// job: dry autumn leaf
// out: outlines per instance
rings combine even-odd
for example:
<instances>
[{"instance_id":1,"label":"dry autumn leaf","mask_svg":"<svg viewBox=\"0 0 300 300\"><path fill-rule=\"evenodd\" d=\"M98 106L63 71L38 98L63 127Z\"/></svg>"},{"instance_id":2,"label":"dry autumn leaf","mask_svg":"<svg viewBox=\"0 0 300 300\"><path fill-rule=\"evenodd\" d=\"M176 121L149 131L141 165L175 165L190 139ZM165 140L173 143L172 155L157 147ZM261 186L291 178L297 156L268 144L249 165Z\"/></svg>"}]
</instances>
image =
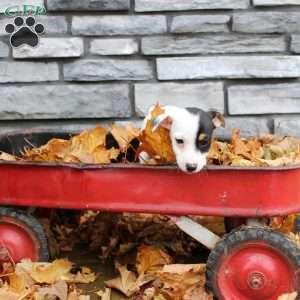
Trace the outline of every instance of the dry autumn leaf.
<instances>
[{"instance_id":1,"label":"dry autumn leaf","mask_svg":"<svg viewBox=\"0 0 300 300\"><path fill-rule=\"evenodd\" d=\"M29 150L25 148L25 152L23 156L25 160L45 162L63 162L68 155L70 148L70 141L61 139L51 139L47 144L42 146L38 148L34 148Z\"/></svg>"},{"instance_id":2,"label":"dry autumn leaf","mask_svg":"<svg viewBox=\"0 0 300 300\"><path fill-rule=\"evenodd\" d=\"M162 114L164 111L158 103L152 110L151 113L150 118L147 120L146 125L139 137L141 144L139 149L139 153L144 151L158 162L161 163L175 163L176 159L172 148L171 141L169 134L169 130L161 126L160 126L155 130L153 132L153 119L158 116Z\"/></svg>"},{"instance_id":3,"label":"dry autumn leaf","mask_svg":"<svg viewBox=\"0 0 300 300\"><path fill-rule=\"evenodd\" d=\"M300 235L296 234L292 232L289 232L288 235L289 238L295 242L298 246L299 248L300 246Z\"/></svg>"},{"instance_id":4,"label":"dry autumn leaf","mask_svg":"<svg viewBox=\"0 0 300 300\"><path fill-rule=\"evenodd\" d=\"M46 263L32 262L29 260L24 260L14 266L15 270L2 277L4 281L1 281L2 285L0 288L0 300L47 300L53 299L58 300L79 300L90 299L89 296L85 296L81 294L81 291L77 290L73 283L87 283L95 281L95 274L88 268L82 267L80 272L74 275L70 271L73 264L67 260L59 259L61 260L56 260L52 263Z\"/></svg>"},{"instance_id":5,"label":"dry autumn leaf","mask_svg":"<svg viewBox=\"0 0 300 300\"><path fill-rule=\"evenodd\" d=\"M66 282L61 280L48 287L40 287L36 293L42 296L43 297L47 296L56 297L60 300L67 300L68 294L68 286Z\"/></svg>"},{"instance_id":6,"label":"dry autumn leaf","mask_svg":"<svg viewBox=\"0 0 300 300\"><path fill-rule=\"evenodd\" d=\"M110 149L106 149L105 144L106 137L107 131L106 129L99 126L95 127L97 128L87 130L76 136L71 139L71 143L69 156L74 157L79 161L83 163L93 164L94 163L110 163L112 159L116 159L121 151L114 148Z\"/></svg>"},{"instance_id":7,"label":"dry autumn leaf","mask_svg":"<svg viewBox=\"0 0 300 300\"><path fill-rule=\"evenodd\" d=\"M19 268L21 268L30 275L33 280L38 283L45 283L52 284L59 280L64 276L68 274L72 268L73 264L69 260L65 259L60 259L50 263L34 263L29 260L24 260L19 264Z\"/></svg>"},{"instance_id":8,"label":"dry autumn leaf","mask_svg":"<svg viewBox=\"0 0 300 300\"><path fill-rule=\"evenodd\" d=\"M91 163L95 163L102 164L109 163L113 160L116 160L118 157L120 153L120 150L115 148L112 148L108 150L101 147L97 148L96 148L92 154L92 160L89 159L91 158L87 158L86 161L82 156L82 162Z\"/></svg>"},{"instance_id":9,"label":"dry autumn leaf","mask_svg":"<svg viewBox=\"0 0 300 300\"><path fill-rule=\"evenodd\" d=\"M188 272L195 273L204 274L206 270L206 268L205 264L173 264L169 265L165 265L161 271L163 273L185 274L190 273Z\"/></svg>"},{"instance_id":10,"label":"dry autumn leaf","mask_svg":"<svg viewBox=\"0 0 300 300\"><path fill-rule=\"evenodd\" d=\"M109 130L116 140L117 141L121 151L123 152L127 152L126 151L130 145L130 143L133 139L138 137L140 133L140 130L136 128L135 128L130 124L129 124L126 126L120 126L116 124L113 124L110 130Z\"/></svg>"},{"instance_id":11,"label":"dry autumn leaf","mask_svg":"<svg viewBox=\"0 0 300 300\"><path fill-rule=\"evenodd\" d=\"M86 153L90 154L91 153L98 147L103 147L105 146L105 142L106 134L107 133L106 129L99 126L95 127L97 128L89 129L84 131L80 134L75 136L71 139L71 153L74 149L75 150L81 153Z\"/></svg>"},{"instance_id":12,"label":"dry autumn leaf","mask_svg":"<svg viewBox=\"0 0 300 300\"><path fill-rule=\"evenodd\" d=\"M137 256L137 260L136 265L139 275L146 273L149 273L154 272L160 269L165 265L173 263L173 259L166 253L159 248L154 246L143 245L139 247Z\"/></svg>"},{"instance_id":13,"label":"dry autumn leaf","mask_svg":"<svg viewBox=\"0 0 300 300\"><path fill-rule=\"evenodd\" d=\"M192 288L200 285L204 288L205 278L205 265L203 264L185 265L177 264L175 265L168 265L164 266L162 270L157 274L159 278L163 285L160 291L167 299L177 300L181 300L185 297L186 293L190 293ZM198 296L199 298L209 296L203 288ZM208 298L202 298L205 299L210 299Z\"/></svg>"},{"instance_id":14,"label":"dry autumn leaf","mask_svg":"<svg viewBox=\"0 0 300 300\"><path fill-rule=\"evenodd\" d=\"M37 148L29 149L31 150L26 149L23 157L25 160L45 162L56 162L79 163L86 163L90 164L97 163L109 163L113 160L117 159L120 153L120 150L115 148L107 149L105 143L107 131L106 129L99 126L95 128L84 131L80 134L70 139L72 140L54 139L50 140L47 144Z\"/></svg>"},{"instance_id":15,"label":"dry autumn leaf","mask_svg":"<svg viewBox=\"0 0 300 300\"><path fill-rule=\"evenodd\" d=\"M297 292L293 292L293 293L284 294L280 296L279 296L277 300L294 300L296 299L298 294Z\"/></svg>"},{"instance_id":16,"label":"dry autumn leaf","mask_svg":"<svg viewBox=\"0 0 300 300\"><path fill-rule=\"evenodd\" d=\"M0 160L9 161L15 161L17 160L16 157L10 154L0 151Z\"/></svg>"},{"instance_id":17,"label":"dry autumn leaf","mask_svg":"<svg viewBox=\"0 0 300 300\"><path fill-rule=\"evenodd\" d=\"M90 296L88 295L81 295L81 291L80 291L76 289L75 289L71 291L70 292L68 296L67 300L90 300Z\"/></svg>"},{"instance_id":18,"label":"dry autumn leaf","mask_svg":"<svg viewBox=\"0 0 300 300\"><path fill-rule=\"evenodd\" d=\"M268 135L258 138L243 139L240 135L240 130L234 129L232 133L231 141L230 143L213 140L208 156L208 160L209 164L226 165L245 167L276 167L300 164L300 139L289 137L281 137L272 135Z\"/></svg>"},{"instance_id":19,"label":"dry autumn leaf","mask_svg":"<svg viewBox=\"0 0 300 300\"><path fill-rule=\"evenodd\" d=\"M90 300L90 296L88 295L80 295L78 299L79 300Z\"/></svg>"},{"instance_id":20,"label":"dry autumn leaf","mask_svg":"<svg viewBox=\"0 0 300 300\"><path fill-rule=\"evenodd\" d=\"M11 291L9 290L8 286L3 286L5 287L0 288L0 300L18 300L20 299L20 295L22 298L22 295L19 294Z\"/></svg>"},{"instance_id":21,"label":"dry autumn leaf","mask_svg":"<svg viewBox=\"0 0 300 300\"><path fill-rule=\"evenodd\" d=\"M90 268L86 267L81 267L76 274L68 273L67 274L62 276L61 279L67 282L74 283L90 283L95 281L96 280L96 276L95 274Z\"/></svg>"},{"instance_id":22,"label":"dry autumn leaf","mask_svg":"<svg viewBox=\"0 0 300 300\"><path fill-rule=\"evenodd\" d=\"M117 268L120 274L120 276L114 279L106 281L105 284L107 287L116 289L118 290L128 297L132 296L135 293L139 290L139 288L137 284L137 276L132 272L128 270L126 266L118 266Z\"/></svg>"},{"instance_id":23,"label":"dry autumn leaf","mask_svg":"<svg viewBox=\"0 0 300 300\"><path fill-rule=\"evenodd\" d=\"M287 234L293 231L294 229L294 225L296 218L296 214L292 214L285 217L274 217L270 218L270 222L269 226L274 229L278 230L286 234Z\"/></svg>"},{"instance_id":24,"label":"dry autumn leaf","mask_svg":"<svg viewBox=\"0 0 300 300\"><path fill-rule=\"evenodd\" d=\"M160 294L156 296L155 295L154 300L166 300L166 298L162 295Z\"/></svg>"},{"instance_id":25,"label":"dry autumn leaf","mask_svg":"<svg viewBox=\"0 0 300 300\"><path fill-rule=\"evenodd\" d=\"M207 294L204 287L200 284L196 285L195 285L188 289L187 290L184 295L182 300L214 300L213 295L209 294Z\"/></svg>"},{"instance_id":26,"label":"dry autumn leaf","mask_svg":"<svg viewBox=\"0 0 300 300\"><path fill-rule=\"evenodd\" d=\"M105 288L104 292L103 290L101 290L97 292L96 293L98 297L100 297L101 300L111 300L111 289L109 288Z\"/></svg>"},{"instance_id":27,"label":"dry autumn leaf","mask_svg":"<svg viewBox=\"0 0 300 300\"><path fill-rule=\"evenodd\" d=\"M8 277L9 281L10 290L14 292L19 294L23 294L24 292L25 291L33 286L35 282L34 281L30 276L29 274L24 271L17 269L20 269L17 264L16 269L16 271Z\"/></svg>"}]
</instances>

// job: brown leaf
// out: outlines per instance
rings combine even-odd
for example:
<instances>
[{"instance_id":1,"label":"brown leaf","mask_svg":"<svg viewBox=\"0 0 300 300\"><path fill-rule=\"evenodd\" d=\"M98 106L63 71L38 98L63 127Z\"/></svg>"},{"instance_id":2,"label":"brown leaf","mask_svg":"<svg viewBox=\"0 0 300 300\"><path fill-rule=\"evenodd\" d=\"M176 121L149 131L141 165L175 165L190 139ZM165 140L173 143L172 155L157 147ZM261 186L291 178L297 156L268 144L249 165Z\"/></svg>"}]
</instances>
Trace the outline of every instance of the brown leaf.
<instances>
[{"instance_id":1,"label":"brown leaf","mask_svg":"<svg viewBox=\"0 0 300 300\"><path fill-rule=\"evenodd\" d=\"M168 273L179 274L184 275L189 273L200 274L204 274L206 270L206 265L204 264L172 264L170 265L165 265L161 271L163 273Z\"/></svg>"},{"instance_id":2,"label":"brown leaf","mask_svg":"<svg viewBox=\"0 0 300 300\"><path fill-rule=\"evenodd\" d=\"M100 147L98 148L96 148L92 154L92 160L87 159L86 162L93 163L101 164L106 163L110 163L112 159L113 160L116 160L120 153L120 150L118 149L112 148L108 150ZM83 160L82 162L84 162Z\"/></svg>"},{"instance_id":3,"label":"brown leaf","mask_svg":"<svg viewBox=\"0 0 300 300\"><path fill-rule=\"evenodd\" d=\"M279 296L277 300L294 300L296 299L298 294L297 292L292 292L294 293L290 293L284 294L280 296Z\"/></svg>"},{"instance_id":4,"label":"brown leaf","mask_svg":"<svg viewBox=\"0 0 300 300\"><path fill-rule=\"evenodd\" d=\"M79 290L75 289L73 289L68 295L68 296L67 300L80 300L81 294L81 292ZM89 297L88 300L90 299Z\"/></svg>"},{"instance_id":5,"label":"brown leaf","mask_svg":"<svg viewBox=\"0 0 300 300\"><path fill-rule=\"evenodd\" d=\"M107 132L105 128L98 126L96 128L90 129L84 131L80 134L76 136L74 136L71 140L71 152L76 150L76 152L91 154L98 147L103 147L105 146L105 142L106 134Z\"/></svg>"},{"instance_id":6,"label":"brown leaf","mask_svg":"<svg viewBox=\"0 0 300 300\"><path fill-rule=\"evenodd\" d=\"M80 295L78 300L90 300L90 296L88 295Z\"/></svg>"},{"instance_id":7,"label":"brown leaf","mask_svg":"<svg viewBox=\"0 0 300 300\"><path fill-rule=\"evenodd\" d=\"M28 150L25 149L25 153L23 156L24 159L32 161L51 162L63 162L67 156L70 150L70 141L61 139L51 139L47 144L42 146L38 148L35 148Z\"/></svg>"},{"instance_id":8,"label":"brown leaf","mask_svg":"<svg viewBox=\"0 0 300 300\"><path fill-rule=\"evenodd\" d=\"M105 141L107 132L105 128L98 126L95 128L83 131L82 133L74 137L70 140L54 139L50 140L47 144L38 148L34 148L30 150L25 150L24 158L27 160L36 161L54 162L83 163L87 163L91 164L96 163L108 163L117 158L121 150L113 148L111 149L106 149Z\"/></svg>"},{"instance_id":9,"label":"brown leaf","mask_svg":"<svg viewBox=\"0 0 300 300\"><path fill-rule=\"evenodd\" d=\"M116 159L121 151L114 148L107 150L105 147L105 142L107 131L103 127L97 126L96 128L87 130L83 132L79 135L74 137L71 139L70 156L75 157L81 162L86 163L110 163L112 159Z\"/></svg>"},{"instance_id":10,"label":"brown leaf","mask_svg":"<svg viewBox=\"0 0 300 300\"><path fill-rule=\"evenodd\" d=\"M33 280L26 272L19 269L17 264L15 273L14 273L8 277L10 290L14 292L19 294L23 294L26 290L33 286L35 282Z\"/></svg>"},{"instance_id":11,"label":"brown leaf","mask_svg":"<svg viewBox=\"0 0 300 300\"><path fill-rule=\"evenodd\" d=\"M209 294L206 292L204 287L200 284L192 286L188 289L187 290L184 295L182 300L213 300L213 295Z\"/></svg>"},{"instance_id":12,"label":"brown leaf","mask_svg":"<svg viewBox=\"0 0 300 300\"><path fill-rule=\"evenodd\" d=\"M225 165L229 165L243 167L277 167L300 164L300 139L289 137L281 137L272 135L268 135L258 138L243 139L241 138L239 129L234 129L232 133L231 143L217 141L213 140L208 156L208 161L210 164Z\"/></svg>"},{"instance_id":13,"label":"brown leaf","mask_svg":"<svg viewBox=\"0 0 300 300\"><path fill-rule=\"evenodd\" d=\"M122 152L125 152L128 148L130 145L130 143L133 139L138 137L140 133L140 130L136 128L135 128L130 124L124 127L125 126L120 126L116 124L113 124L110 130L110 132L114 137L118 143L120 148Z\"/></svg>"},{"instance_id":14,"label":"brown leaf","mask_svg":"<svg viewBox=\"0 0 300 300\"><path fill-rule=\"evenodd\" d=\"M105 288L104 292L103 290L101 290L95 293L100 297L101 300L110 300L111 298L111 289L109 288Z\"/></svg>"},{"instance_id":15,"label":"brown leaf","mask_svg":"<svg viewBox=\"0 0 300 300\"><path fill-rule=\"evenodd\" d=\"M0 288L0 300L18 300L20 299L20 295L19 293L15 293L9 290L7 286L3 286L5 287Z\"/></svg>"},{"instance_id":16,"label":"brown leaf","mask_svg":"<svg viewBox=\"0 0 300 300\"><path fill-rule=\"evenodd\" d=\"M250 160L251 161L258 158L262 157L263 153L263 151L261 147L261 143L257 139L253 138L248 140L242 139L241 138L239 129L234 129L232 133L231 143L232 147L232 151L235 155L239 155L246 159Z\"/></svg>"},{"instance_id":17,"label":"brown leaf","mask_svg":"<svg viewBox=\"0 0 300 300\"><path fill-rule=\"evenodd\" d=\"M0 151L0 160L9 161L15 161L17 160L16 157L10 154Z\"/></svg>"},{"instance_id":18,"label":"brown leaf","mask_svg":"<svg viewBox=\"0 0 300 300\"><path fill-rule=\"evenodd\" d=\"M154 246L143 245L141 246L140 246L138 250L136 266L139 274L143 274L149 272L157 271L157 270L162 268L165 264L170 264L174 261L173 260L170 256L159 248Z\"/></svg>"},{"instance_id":19,"label":"brown leaf","mask_svg":"<svg viewBox=\"0 0 300 300\"><path fill-rule=\"evenodd\" d=\"M139 137L140 141L141 141L141 145L138 151L140 153L144 151L152 158L153 158L160 163L175 163L176 161L175 155L173 151L170 137L169 130L161 126L154 131L153 132L153 127L152 120L156 117L162 114L164 111L158 103L151 112L150 118L147 121L145 128L141 133Z\"/></svg>"},{"instance_id":20,"label":"brown leaf","mask_svg":"<svg viewBox=\"0 0 300 300\"><path fill-rule=\"evenodd\" d=\"M135 274L127 269L126 266L120 266L117 268L120 274L120 276L114 279L107 281L105 281L105 285L110 288L113 288L118 290L128 297L132 296L139 289L137 285L137 278Z\"/></svg>"},{"instance_id":21,"label":"brown leaf","mask_svg":"<svg viewBox=\"0 0 300 300\"><path fill-rule=\"evenodd\" d=\"M158 272L158 276L163 285L160 291L162 294L173 300L182 300L184 296L187 292L189 290L193 287L199 285L203 287L205 282L205 265L201 264L187 265L177 264L175 265L167 265L163 267L162 271Z\"/></svg>"},{"instance_id":22,"label":"brown leaf","mask_svg":"<svg viewBox=\"0 0 300 300\"><path fill-rule=\"evenodd\" d=\"M160 294L156 296L155 295L154 300L166 300L166 298L161 294Z\"/></svg>"},{"instance_id":23,"label":"brown leaf","mask_svg":"<svg viewBox=\"0 0 300 300\"><path fill-rule=\"evenodd\" d=\"M20 268L27 272L35 282L40 283L45 283L52 284L61 279L62 277L67 275L70 271L72 267L72 263L66 259L58 259L51 263L34 263L28 260L24 260L18 264Z\"/></svg>"},{"instance_id":24,"label":"brown leaf","mask_svg":"<svg viewBox=\"0 0 300 300\"><path fill-rule=\"evenodd\" d=\"M288 234L294 230L294 225L296 218L297 215L296 214L292 214L285 217L274 217L270 218L270 222L269 226L274 229L281 231L283 233Z\"/></svg>"},{"instance_id":25,"label":"brown leaf","mask_svg":"<svg viewBox=\"0 0 300 300\"><path fill-rule=\"evenodd\" d=\"M38 289L38 293L43 296L47 296L46 295L50 296L54 296L58 298L60 299L58 300L67 300L68 292L68 287L65 281L60 280L60 281L57 282L48 287L42 287Z\"/></svg>"},{"instance_id":26,"label":"brown leaf","mask_svg":"<svg viewBox=\"0 0 300 300\"><path fill-rule=\"evenodd\" d=\"M75 274L70 273L70 272L62 276L61 279L64 280L69 283L85 283L85 284L94 282L96 280L96 276L94 272L89 268L87 267L81 267L79 271Z\"/></svg>"}]
</instances>

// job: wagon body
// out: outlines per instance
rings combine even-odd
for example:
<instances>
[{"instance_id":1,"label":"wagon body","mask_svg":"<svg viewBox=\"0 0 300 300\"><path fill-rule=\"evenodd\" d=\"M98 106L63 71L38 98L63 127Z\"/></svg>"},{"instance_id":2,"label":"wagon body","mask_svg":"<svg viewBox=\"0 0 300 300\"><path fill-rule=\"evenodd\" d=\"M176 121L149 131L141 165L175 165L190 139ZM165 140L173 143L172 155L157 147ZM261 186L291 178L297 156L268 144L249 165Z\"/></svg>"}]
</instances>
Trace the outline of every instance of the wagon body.
<instances>
[{"instance_id":1,"label":"wagon body","mask_svg":"<svg viewBox=\"0 0 300 300\"><path fill-rule=\"evenodd\" d=\"M245 217L248 226L237 228L220 238L203 226L186 217L171 218L178 227L199 242L212 250L207 260L206 273L206 285L218 299L237 299L241 300L260 299L276 300L281 294L299 291L300 273L300 250L297 244L287 236L266 226L259 217L283 216L300 211L300 166L280 168L235 168L210 166L198 174L190 175L180 172L176 166L146 166L135 164L87 165L20 162L2 162L0 168L0 264L9 260L18 261L25 257L34 260L47 260L49 255L46 235L41 225L31 214L7 206L14 206L80 209L91 209L116 212L142 212L181 215L205 215L232 217ZM64 133L24 133L0 137L0 149L18 156L26 144L37 146L44 144L52 137L67 137Z\"/></svg>"},{"instance_id":2,"label":"wagon body","mask_svg":"<svg viewBox=\"0 0 300 300\"><path fill-rule=\"evenodd\" d=\"M134 164L84 165L45 163L15 162L0 162L0 205L27 206L55 208L84 209L93 209L97 210L154 213L182 215L188 214L239 217L281 216L300 211L300 166L277 168L240 168L211 166L197 174L191 175L185 174L173 166L146 166ZM24 134L14 134L0 138L0 149L17 155L24 147L27 142L38 146L44 143L52 137L66 137L65 133L28 133Z\"/></svg>"}]
</instances>

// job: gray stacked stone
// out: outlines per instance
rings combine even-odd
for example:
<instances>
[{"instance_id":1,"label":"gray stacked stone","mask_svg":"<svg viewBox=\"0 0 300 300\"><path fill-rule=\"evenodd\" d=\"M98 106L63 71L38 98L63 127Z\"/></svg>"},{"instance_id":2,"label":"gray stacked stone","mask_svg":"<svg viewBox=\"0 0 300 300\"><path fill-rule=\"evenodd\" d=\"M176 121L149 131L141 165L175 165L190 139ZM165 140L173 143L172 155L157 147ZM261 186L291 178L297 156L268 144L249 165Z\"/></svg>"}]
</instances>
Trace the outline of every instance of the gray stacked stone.
<instances>
[{"instance_id":1,"label":"gray stacked stone","mask_svg":"<svg viewBox=\"0 0 300 300\"><path fill-rule=\"evenodd\" d=\"M92 36L99 35L97 36L125 35L142 35L161 34L166 32L167 28L166 17L161 15L112 15L108 16L107 15L103 16L83 16L78 17L78 16L73 17L72 24L72 35Z\"/></svg>"},{"instance_id":2,"label":"gray stacked stone","mask_svg":"<svg viewBox=\"0 0 300 300\"><path fill-rule=\"evenodd\" d=\"M5 120L22 119L61 119L84 118L99 118L122 117L127 117L131 116L131 106L129 96L129 90L127 85L108 84L103 86L90 84L86 85L48 85L45 84L38 86L27 85L29 86L4 87L0 90L6 95L1 100L1 105L0 118Z\"/></svg>"},{"instance_id":3,"label":"gray stacked stone","mask_svg":"<svg viewBox=\"0 0 300 300\"><path fill-rule=\"evenodd\" d=\"M95 39L91 41L90 48L90 53L94 55L130 55L138 53L139 49L139 45L137 40L133 38L119 38L121 39L115 38L109 39L105 38L107 39Z\"/></svg>"},{"instance_id":4,"label":"gray stacked stone","mask_svg":"<svg viewBox=\"0 0 300 300\"><path fill-rule=\"evenodd\" d=\"M79 0L74 0L70 1L62 0L48 0L47 5L49 11L66 11L71 10L80 11L84 10L93 11L100 11L123 10L128 10L130 6L130 0L116 0L112 1L102 0L83 0L85 1Z\"/></svg>"},{"instance_id":5,"label":"gray stacked stone","mask_svg":"<svg viewBox=\"0 0 300 300\"><path fill-rule=\"evenodd\" d=\"M249 0L184 0L186 1L178 0L135 0L135 10L138 12L161 11L179 11L194 10L217 9L244 9L249 7Z\"/></svg>"},{"instance_id":6,"label":"gray stacked stone","mask_svg":"<svg viewBox=\"0 0 300 300\"><path fill-rule=\"evenodd\" d=\"M100 122L108 123L113 121L124 122L132 121L139 124L151 105L157 103L183 106L195 106L205 109L217 109L225 114L228 127L217 131L218 135L229 137L232 129L239 126L244 136L258 135L271 132L300 136L300 21L299 0L137 0L133 1L127 0L46 0L48 15L36 17L36 21L43 24L46 30L45 34L40 36L40 45L34 49L28 46L11 49L8 35L5 31L6 24L13 23L13 18L6 17L3 13L7 7L20 4L18 0L0 0L0 134L21 128L29 128L77 131ZM22 4L39 5L45 4L43 0L23 0Z\"/></svg>"},{"instance_id":7,"label":"gray stacked stone","mask_svg":"<svg viewBox=\"0 0 300 300\"><path fill-rule=\"evenodd\" d=\"M300 56L217 56L219 57L210 56L206 57L157 58L157 67L158 79L163 80L199 79L216 78L240 79L263 78L296 78L300 76Z\"/></svg>"},{"instance_id":8,"label":"gray stacked stone","mask_svg":"<svg viewBox=\"0 0 300 300\"><path fill-rule=\"evenodd\" d=\"M42 38L38 47L31 49L33 48L25 44L23 47L15 48L13 50L13 57L16 58L64 58L81 57L84 52L84 45L83 40L79 38L75 38L71 37L71 38L65 37L67 38Z\"/></svg>"}]
</instances>

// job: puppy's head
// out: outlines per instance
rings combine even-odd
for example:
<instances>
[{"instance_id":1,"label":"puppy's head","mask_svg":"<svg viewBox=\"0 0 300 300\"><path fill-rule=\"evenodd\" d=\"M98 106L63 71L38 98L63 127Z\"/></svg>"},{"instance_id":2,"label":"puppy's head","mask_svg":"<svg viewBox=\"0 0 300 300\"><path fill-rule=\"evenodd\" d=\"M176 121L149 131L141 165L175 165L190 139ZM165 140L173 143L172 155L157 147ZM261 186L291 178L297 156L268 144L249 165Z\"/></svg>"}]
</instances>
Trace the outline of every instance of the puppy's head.
<instances>
[{"instance_id":1,"label":"puppy's head","mask_svg":"<svg viewBox=\"0 0 300 300\"><path fill-rule=\"evenodd\" d=\"M153 131L160 126L170 129L170 136L172 143L173 150L175 154L177 163L181 170L187 173L197 173L205 166L207 161L206 158L211 145L212 136L214 129L225 125L224 118L220 113L213 111L206 112L197 108L180 108L172 106L164 106L164 113L153 120Z\"/></svg>"}]
</instances>

